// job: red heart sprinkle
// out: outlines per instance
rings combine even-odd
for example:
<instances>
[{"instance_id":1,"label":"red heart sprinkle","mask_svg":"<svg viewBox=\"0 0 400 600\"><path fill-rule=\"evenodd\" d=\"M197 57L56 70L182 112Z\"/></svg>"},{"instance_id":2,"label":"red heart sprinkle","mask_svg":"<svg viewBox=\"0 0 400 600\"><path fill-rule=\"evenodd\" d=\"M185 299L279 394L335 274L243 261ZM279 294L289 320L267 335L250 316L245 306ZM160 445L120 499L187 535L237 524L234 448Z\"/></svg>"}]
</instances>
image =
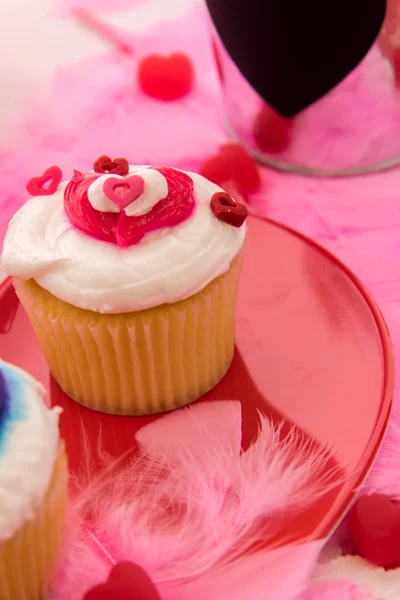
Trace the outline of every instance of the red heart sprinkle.
<instances>
[{"instance_id":1,"label":"red heart sprinkle","mask_svg":"<svg viewBox=\"0 0 400 600\"><path fill-rule=\"evenodd\" d=\"M144 57L141 61L138 68L138 78L140 87L144 93L153 98L163 101L174 101L182 98L190 92L193 87L194 81L194 70L192 61L186 54L177 52L168 56L163 56L155 54Z\"/></svg>"},{"instance_id":2,"label":"red heart sprinkle","mask_svg":"<svg viewBox=\"0 0 400 600\"><path fill-rule=\"evenodd\" d=\"M212 195L210 203L211 208L215 216L220 220L235 227L240 227L246 219L248 215L248 211L245 205L237 203L227 192L218 192Z\"/></svg>"},{"instance_id":3,"label":"red heart sprinkle","mask_svg":"<svg viewBox=\"0 0 400 600\"><path fill-rule=\"evenodd\" d=\"M85 595L83 600L161 600L156 588L147 573L139 566L129 562L123 562L118 564L112 569L107 582L99 585L93 588Z\"/></svg>"},{"instance_id":4,"label":"red heart sprinkle","mask_svg":"<svg viewBox=\"0 0 400 600\"><path fill-rule=\"evenodd\" d=\"M241 145L232 142L222 145L217 154L207 159L203 164L200 170L201 174L208 179L219 186L224 187L224 183L228 181L233 182L244 199L248 199L249 194L256 191L259 187L260 183L260 177L258 167L254 160L249 154Z\"/></svg>"},{"instance_id":5,"label":"red heart sprinkle","mask_svg":"<svg viewBox=\"0 0 400 600\"><path fill-rule=\"evenodd\" d=\"M122 157L118 157L113 160L109 157L105 155L101 155L94 163L93 168L95 172L100 173L104 173L115 174L123 176L129 174L129 164L128 160Z\"/></svg>"},{"instance_id":6,"label":"red heart sprinkle","mask_svg":"<svg viewBox=\"0 0 400 600\"><path fill-rule=\"evenodd\" d=\"M122 210L125 208L140 196L144 190L144 182L143 178L137 175L133 175L124 179L114 178L107 178L103 186L103 190L106 196L118 206Z\"/></svg>"},{"instance_id":7,"label":"red heart sprinkle","mask_svg":"<svg viewBox=\"0 0 400 600\"><path fill-rule=\"evenodd\" d=\"M61 169L57 166L53 166L45 170L42 176L35 177L29 180L26 186L27 191L33 196L45 196L54 194L57 190L60 183L62 179L62 173ZM44 186L49 183L47 187Z\"/></svg>"},{"instance_id":8,"label":"red heart sprinkle","mask_svg":"<svg viewBox=\"0 0 400 600\"><path fill-rule=\"evenodd\" d=\"M253 132L255 141L257 145L263 152L276 153L281 152L287 148L291 142L293 123L293 119L286 118L280 115L266 104L258 114L255 119Z\"/></svg>"},{"instance_id":9,"label":"red heart sprinkle","mask_svg":"<svg viewBox=\"0 0 400 600\"><path fill-rule=\"evenodd\" d=\"M376 565L388 568L400 565L400 504L383 494L362 495L356 502L350 514L349 525L352 538L359 553L365 558Z\"/></svg>"}]
</instances>

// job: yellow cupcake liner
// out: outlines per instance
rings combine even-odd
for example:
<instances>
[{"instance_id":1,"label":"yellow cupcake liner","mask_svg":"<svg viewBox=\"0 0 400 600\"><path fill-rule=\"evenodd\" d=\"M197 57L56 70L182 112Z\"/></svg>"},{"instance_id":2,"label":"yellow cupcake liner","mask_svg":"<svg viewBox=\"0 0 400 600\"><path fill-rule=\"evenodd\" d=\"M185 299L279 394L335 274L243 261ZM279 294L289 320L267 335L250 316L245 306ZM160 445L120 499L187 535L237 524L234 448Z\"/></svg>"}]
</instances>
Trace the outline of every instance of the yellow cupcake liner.
<instances>
[{"instance_id":1,"label":"yellow cupcake liner","mask_svg":"<svg viewBox=\"0 0 400 600\"><path fill-rule=\"evenodd\" d=\"M55 571L60 554L63 534L68 481L67 462L63 444L60 444L59 452L54 467L50 485L42 504L36 509L34 519L27 521L8 541L0 541L0 600L42 600L45 589Z\"/></svg>"},{"instance_id":2,"label":"yellow cupcake liner","mask_svg":"<svg viewBox=\"0 0 400 600\"><path fill-rule=\"evenodd\" d=\"M16 291L30 319L52 373L63 391L78 402L100 412L129 415L142 415L170 410L195 400L216 385L225 374L233 358L235 334L236 295L243 257L241 252L226 273L212 281L206 288L185 300L140 311L120 314L102 314L78 308L58 299L42 288L32 279L28 281L14 280Z\"/></svg>"}]
</instances>

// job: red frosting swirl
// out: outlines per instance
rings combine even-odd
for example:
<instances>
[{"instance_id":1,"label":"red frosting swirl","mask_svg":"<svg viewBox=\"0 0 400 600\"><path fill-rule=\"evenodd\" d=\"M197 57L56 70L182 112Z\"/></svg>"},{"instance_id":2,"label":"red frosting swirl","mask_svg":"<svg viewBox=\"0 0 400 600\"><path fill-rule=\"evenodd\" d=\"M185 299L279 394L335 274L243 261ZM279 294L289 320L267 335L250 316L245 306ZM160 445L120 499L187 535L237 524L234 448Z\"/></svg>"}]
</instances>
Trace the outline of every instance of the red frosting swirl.
<instances>
[{"instance_id":1,"label":"red frosting swirl","mask_svg":"<svg viewBox=\"0 0 400 600\"><path fill-rule=\"evenodd\" d=\"M88 197L88 190L91 184L102 175L89 173L83 174L76 171L67 186L64 193L64 208L71 223L76 227L97 239L114 243L122 247L128 247L137 243L147 234L160 228L173 227L186 220L192 213L195 207L193 180L186 174L173 168L163 167L152 167L165 177L168 187L168 194L165 198L158 201L147 213L136 216L127 216L124 211L117 213L97 211L91 204Z\"/></svg>"}]
</instances>

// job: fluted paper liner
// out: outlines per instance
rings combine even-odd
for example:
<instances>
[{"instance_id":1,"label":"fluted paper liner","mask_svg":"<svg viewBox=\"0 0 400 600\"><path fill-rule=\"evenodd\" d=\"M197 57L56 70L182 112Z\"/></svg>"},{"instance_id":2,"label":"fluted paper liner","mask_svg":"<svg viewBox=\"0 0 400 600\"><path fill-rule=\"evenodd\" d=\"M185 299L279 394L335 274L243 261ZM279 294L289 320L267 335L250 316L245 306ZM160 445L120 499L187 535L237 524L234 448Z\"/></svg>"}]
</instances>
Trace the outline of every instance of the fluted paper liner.
<instances>
[{"instance_id":1,"label":"fluted paper liner","mask_svg":"<svg viewBox=\"0 0 400 600\"><path fill-rule=\"evenodd\" d=\"M52 480L42 503L35 511L34 519L28 521L8 540L0 542L0 600L42 600L44 591L54 572L61 548L64 526L65 509L67 494L67 461L62 443L53 469Z\"/></svg>"},{"instance_id":2,"label":"fluted paper liner","mask_svg":"<svg viewBox=\"0 0 400 600\"><path fill-rule=\"evenodd\" d=\"M16 291L27 312L53 375L64 392L81 404L101 412L128 415L150 414L173 409L195 400L217 384L225 374L231 363L234 352L236 297L242 259L242 252L234 261L227 272L214 280L204 289L185 300L140 311L120 314L102 314L75 307L55 297L33 281L14 280Z\"/></svg>"}]
</instances>

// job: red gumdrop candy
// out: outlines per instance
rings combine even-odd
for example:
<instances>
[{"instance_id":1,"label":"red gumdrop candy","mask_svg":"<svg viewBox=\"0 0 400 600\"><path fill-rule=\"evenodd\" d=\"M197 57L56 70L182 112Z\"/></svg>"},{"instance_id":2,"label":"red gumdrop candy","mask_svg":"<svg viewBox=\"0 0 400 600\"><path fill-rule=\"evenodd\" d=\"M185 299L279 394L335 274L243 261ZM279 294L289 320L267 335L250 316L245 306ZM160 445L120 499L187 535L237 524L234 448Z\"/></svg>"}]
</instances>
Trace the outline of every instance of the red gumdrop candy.
<instances>
[{"instance_id":1,"label":"red gumdrop candy","mask_svg":"<svg viewBox=\"0 0 400 600\"><path fill-rule=\"evenodd\" d=\"M362 495L356 502L351 512L349 521L350 533L358 552L366 559L375 565L388 568L400 565L400 504L383 494Z\"/></svg>"},{"instance_id":2,"label":"red gumdrop candy","mask_svg":"<svg viewBox=\"0 0 400 600\"><path fill-rule=\"evenodd\" d=\"M207 159L201 167L200 173L212 182L224 188L224 182L232 182L244 199L247 199L250 194L258 189L260 185L260 176L258 166L250 155L241 145L232 142L221 146L217 154Z\"/></svg>"},{"instance_id":3,"label":"red gumdrop candy","mask_svg":"<svg viewBox=\"0 0 400 600\"><path fill-rule=\"evenodd\" d=\"M128 562L121 562L116 565L110 573L108 581L93 588L84 596L83 600L161 600L157 590L147 573L138 565Z\"/></svg>"},{"instance_id":4,"label":"red gumdrop candy","mask_svg":"<svg viewBox=\"0 0 400 600\"><path fill-rule=\"evenodd\" d=\"M291 142L293 121L280 115L270 107L265 104L256 117L254 122L253 133L255 141L261 151L271 153L277 153L281 152L287 148Z\"/></svg>"},{"instance_id":5,"label":"red gumdrop candy","mask_svg":"<svg viewBox=\"0 0 400 600\"><path fill-rule=\"evenodd\" d=\"M175 53L168 56L162 56L157 54L145 56L141 61L138 68L138 76L139 84L143 92L149 96L158 100L165 101L172 101L180 99L187 95L193 89L194 79L194 68L191 60L185 53Z\"/></svg>"}]
</instances>

